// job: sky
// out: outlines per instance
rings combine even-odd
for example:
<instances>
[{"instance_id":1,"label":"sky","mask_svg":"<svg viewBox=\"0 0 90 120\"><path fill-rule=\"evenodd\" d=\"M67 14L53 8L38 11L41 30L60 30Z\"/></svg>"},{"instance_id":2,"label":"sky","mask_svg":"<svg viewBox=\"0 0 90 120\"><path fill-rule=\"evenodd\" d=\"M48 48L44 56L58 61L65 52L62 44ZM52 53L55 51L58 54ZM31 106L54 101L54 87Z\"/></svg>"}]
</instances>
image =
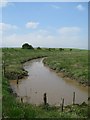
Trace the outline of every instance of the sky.
<instances>
[{"instance_id":1,"label":"sky","mask_svg":"<svg viewBox=\"0 0 90 120\"><path fill-rule=\"evenodd\" d=\"M2 47L20 47L23 45L21 44L27 43L31 44L34 47L38 47L38 46L42 47L67 48L77 48L88 49L88 2L5 2L0 8L2 11L2 17L0 20L0 34L2 34Z\"/></svg>"}]
</instances>

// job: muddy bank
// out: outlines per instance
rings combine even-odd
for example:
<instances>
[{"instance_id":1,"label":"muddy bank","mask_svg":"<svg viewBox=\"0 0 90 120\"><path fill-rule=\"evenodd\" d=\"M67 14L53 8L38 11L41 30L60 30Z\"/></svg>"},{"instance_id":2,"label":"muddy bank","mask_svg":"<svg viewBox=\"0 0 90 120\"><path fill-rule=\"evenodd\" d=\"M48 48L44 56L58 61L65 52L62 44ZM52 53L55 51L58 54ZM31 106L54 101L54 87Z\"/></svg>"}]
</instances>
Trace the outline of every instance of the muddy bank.
<instances>
[{"instance_id":1,"label":"muddy bank","mask_svg":"<svg viewBox=\"0 0 90 120\"><path fill-rule=\"evenodd\" d=\"M62 69L58 71L57 68L54 68L50 66L47 62L47 58L46 57L43 61L44 65L48 67L59 75L63 78L69 80L67 79L74 81L75 80L76 81L81 85L85 87L90 87L90 83L86 81L87 82L80 80L78 77L77 79L74 77L69 73L65 71L66 70L62 68Z\"/></svg>"},{"instance_id":2,"label":"muddy bank","mask_svg":"<svg viewBox=\"0 0 90 120\"><path fill-rule=\"evenodd\" d=\"M31 58L28 59L24 59L24 60L20 62L20 66L19 70L13 71L14 70L8 71L8 69L5 69L5 77L9 79L10 80L18 80L23 78L27 76L28 76L28 71L23 68L23 64L26 62L36 59L45 57L47 56L40 56Z\"/></svg>"}]
</instances>

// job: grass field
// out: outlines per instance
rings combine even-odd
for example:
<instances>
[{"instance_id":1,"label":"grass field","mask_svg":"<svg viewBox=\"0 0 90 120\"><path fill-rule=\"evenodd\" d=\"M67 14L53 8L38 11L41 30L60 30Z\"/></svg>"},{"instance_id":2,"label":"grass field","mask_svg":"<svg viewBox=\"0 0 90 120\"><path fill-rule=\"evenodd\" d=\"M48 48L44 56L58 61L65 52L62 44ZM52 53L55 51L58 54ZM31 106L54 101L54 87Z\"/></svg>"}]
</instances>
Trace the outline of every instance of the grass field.
<instances>
[{"instance_id":1,"label":"grass field","mask_svg":"<svg viewBox=\"0 0 90 120\"><path fill-rule=\"evenodd\" d=\"M83 50L74 50L70 52L68 50L63 52L59 53L61 52L56 52L56 54L52 56L51 56L44 60L44 63L48 65L49 67L57 72L62 72L64 73L64 77L68 77L72 79L74 79L83 84L88 85L89 85L88 82L88 51L86 50L87 51Z\"/></svg>"},{"instance_id":2,"label":"grass field","mask_svg":"<svg viewBox=\"0 0 90 120\"><path fill-rule=\"evenodd\" d=\"M17 79L21 78L29 74L23 68L23 63L32 59L43 57L47 56L47 59L44 60L44 63L48 65L51 68L58 72L64 72L64 75L70 77L79 81L79 82L87 85L88 77L88 51L84 50L72 50L70 53L69 49L65 49L64 51L61 51L58 49L53 50L55 49L48 50L50 49L34 50L28 50L17 48L4 48L2 51L2 58L4 62L3 66L4 72L4 77L2 78L3 94L3 104L2 108L3 112L3 117L6 118L48 118L62 118L60 117L67 118L80 118L87 117L88 115L88 108L86 104L76 105L70 105L65 107L67 108L64 108L64 112L61 112L61 109L53 106L46 106L42 105L37 107L32 105L24 104L20 103L16 100L14 95L10 89L9 82L8 80Z\"/></svg>"}]
</instances>

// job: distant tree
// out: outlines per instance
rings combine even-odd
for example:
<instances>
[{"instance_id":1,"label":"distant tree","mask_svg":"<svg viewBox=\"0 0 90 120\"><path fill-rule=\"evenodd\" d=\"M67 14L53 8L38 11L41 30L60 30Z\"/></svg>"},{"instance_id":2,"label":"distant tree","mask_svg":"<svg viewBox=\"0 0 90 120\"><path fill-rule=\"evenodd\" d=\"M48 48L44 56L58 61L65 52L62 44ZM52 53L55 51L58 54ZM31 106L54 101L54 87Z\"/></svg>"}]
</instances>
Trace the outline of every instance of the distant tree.
<instances>
[{"instance_id":1,"label":"distant tree","mask_svg":"<svg viewBox=\"0 0 90 120\"><path fill-rule=\"evenodd\" d=\"M62 48L59 48L60 51L62 51Z\"/></svg>"},{"instance_id":2,"label":"distant tree","mask_svg":"<svg viewBox=\"0 0 90 120\"><path fill-rule=\"evenodd\" d=\"M22 45L22 48L25 49L34 49L31 44L30 46L28 43L26 43Z\"/></svg>"},{"instance_id":3,"label":"distant tree","mask_svg":"<svg viewBox=\"0 0 90 120\"><path fill-rule=\"evenodd\" d=\"M63 48L59 48L60 51L64 51L64 49Z\"/></svg>"},{"instance_id":4,"label":"distant tree","mask_svg":"<svg viewBox=\"0 0 90 120\"><path fill-rule=\"evenodd\" d=\"M69 50L72 51L72 49Z\"/></svg>"},{"instance_id":5,"label":"distant tree","mask_svg":"<svg viewBox=\"0 0 90 120\"><path fill-rule=\"evenodd\" d=\"M49 51L51 51L51 48L48 48Z\"/></svg>"},{"instance_id":6,"label":"distant tree","mask_svg":"<svg viewBox=\"0 0 90 120\"><path fill-rule=\"evenodd\" d=\"M41 48L39 47L36 48L39 50L41 50Z\"/></svg>"}]
</instances>

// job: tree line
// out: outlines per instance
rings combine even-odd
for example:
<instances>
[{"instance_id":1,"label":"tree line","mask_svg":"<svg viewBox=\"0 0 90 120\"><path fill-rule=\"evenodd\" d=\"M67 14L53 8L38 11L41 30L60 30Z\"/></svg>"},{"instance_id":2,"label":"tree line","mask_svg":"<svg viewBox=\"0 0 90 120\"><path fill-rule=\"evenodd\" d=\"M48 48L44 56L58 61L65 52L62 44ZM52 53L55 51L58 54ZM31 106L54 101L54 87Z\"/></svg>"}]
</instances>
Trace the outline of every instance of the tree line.
<instances>
[{"instance_id":1,"label":"tree line","mask_svg":"<svg viewBox=\"0 0 90 120\"><path fill-rule=\"evenodd\" d=\"M34 47L33 46L27 43L25 43L22 45L22 49L32 49L33 51ZM54 50L56 49L54 48L48 48L49 51ZM39 50L43 49L41 47L37 47L38 51ZM64 51L64 48L59 48L60 51ZM72 51L72 49L69 50Z\"/></svg>"}]
</instances>

